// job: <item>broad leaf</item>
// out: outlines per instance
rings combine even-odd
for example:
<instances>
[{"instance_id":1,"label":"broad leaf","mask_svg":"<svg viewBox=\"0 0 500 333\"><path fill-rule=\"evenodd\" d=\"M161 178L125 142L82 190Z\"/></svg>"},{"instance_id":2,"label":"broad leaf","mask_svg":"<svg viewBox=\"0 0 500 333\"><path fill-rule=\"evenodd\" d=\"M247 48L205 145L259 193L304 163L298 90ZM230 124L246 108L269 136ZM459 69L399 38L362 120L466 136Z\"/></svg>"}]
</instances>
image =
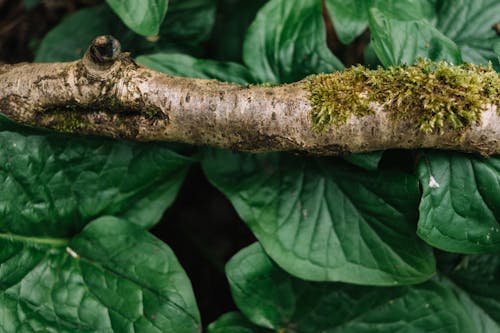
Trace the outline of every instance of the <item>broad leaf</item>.
<instances>
[{"instance_id":1,"label":"broad leaf","mask_svg":"<svg viewBox=\"0 0 500 333\"><path fill-rule=\"evenodd\" d=\"M158 34L160 26L167 12L168 0L143 0L139 1L133 0L106 0L109 5L114 11L129 28L139 34L145 36L153 36Z\"/></svg>"},{"instance_id":2,"label":"broad leaf","mask_svg":"<svg viewBox=\"0 0 500 333\"><path fill-rule=\"evenodd\" d=\"M248 321L248 320L239 313L235 312L231 312L225 314L220 317L213 323L208 326L207 333L271 333L274 332L257 326Z\"/></svg>"},{"instance_id":3,"label":"broad leaf","mask_svg":"<svg viewBox=\"0 0 500 333\"><path fill-rule=\"evenodd\" d=\"M426 152L419 162L418 171L423 190L423 194L420 206L420 217L418 227L418 235L433 246L449 251L464 253L499 252L500 248L500 187L500 157L494 157L486 159L458 153L434 152Z\"/></svg>"},{"instance_id":4,"label":"broad leaf","mask_svg":"<svg viewBox=\"0 0 500 333\"><path fill-rule=\"evenodd\" d=\"M0 146L2 150L0 157L0 181L2 188L0 195L0 231L39 237L50 235L64 237L82 229L85 224L102 215L114 215L148 228L158 222L164 211L173 201L183 180L191 161L171 151L162 145L131 143L108 140L50 135L25 134L7 131L2 131L2 123L0 123Z\"/></svg>"},{"instance_id":5,"label":"broad leaf","mask_svg":"<svg viewBox=\"0 0 500 333\"><path fill-rule=\"evenodd\" d=\"M231 82L242 84L252 83L253 79L251 74L246 67L236 63L226 62L221 62L213 60L197 59L188 55L182 54L173 54L162 53L136 57L137 62L160 72L187 77L191 77L211 79L216 79L220 81Z\"/></svg>"},{"instance_id":6,"label":"broad leaf","mask_svg":"<svg viewBox=\"0 0 500 333\"><path fill-rule=\"evenodd\" d=\"M451 289L434 281L412 287L365 287L336 283L316 283L303 281L289 275L270 260L259 244L254 244L237 253L227 264L226 271L234 299L239 309L255 324L281 332L287 332L290 327L295 333L315 333L319 332L340 333L403 333L440 331L449 333L476 332L474 325Z\"/></svg>"},{"instance_id":7,"label":"broad leaf","mask_svg":"<svg viewBox=\"0 0 500 333\"><path fill-rule=\"evenodd\" d=\"M418 199L418 184L416 178L393 172L367 172L348 165L336 159L301 158L278 154L261 155L234 154L224 151L210 151L203 161L203 167L208 179L230 199L238 213L247 224L272 258L288 272L303 279L322 281L340 281L363 284L378 285L410 284L427 280L434 272L434 259L431 251L415 234L415 228Z\"/></svg>"},{"instance_id":8,"label":"broad leaf","mask_svg":"<svg viewBox=\"0 0 500 333\"><path fill-rule=\"evenodd\" d=\"M420 57L428 58L432 60L443 60L459 65L462 61L460 51L455 43L449 39L435 28L425 19L415 20L399 20L384 13L377 9L370 10L370 28L373 40L372 45L375 52L384 66L389 66L401 64L413 64Z\"/></svg>"},{"instance_id":9,"label":"broad leaf","mask_svg":"<svg viewBox=\"0 0 500 333\"><path fill-rule=\"evenodd\" d=\"M457 294L460 300L467 310L471 318L475 321L478 328L475 332L482 333L496 333L500 332L500 255L472 255L474 256L464 256L455 269L448 274L451 286Z\"/></svg>"},{"instance_id":10,"label":"broad leaf","mask_svg":"<svg viewBox=\"0 0 500 333\"><path fill-rule=\"evenodd\" d=\"M332 20L339 39L343 44L349 44L367 28L368 24L368 10L372 7L374 0L326 0L325 5Z\"/></svg>"},{"instance_id":11,"label":"broad leaf","mask_svg":"<svg viewBox=\"0 0 500 333\"><path fill-rule=\"evenodd\" d=\"M326 44L326 36L325 27L322 16L321 2L314 0L270 0L259 12L255 20L248 30L244 45L243 58L245 63L259 82L281 83L298 81L311 73L330 72L342 69L343 65L329 50Z\"/></svg>"},{"instance_id":12,"label":"broad leaf","mask_svg":"<svg viewBox=\"0 0 500 333\"><path fill-rule=\"evenodd\" d=\"M500 63L493 50L493 44L500 42L500 37L493 28L496 23L500 22L500 2L497 0L476 0L472 1L464 0L445 0L439 2L439 6L437 28L454 41L459 46L462 53L463 59L467 62L478 64L488 64L488 62L492 62L496 69L500 71Z\"/></svg>"},{"instance_id":13,"label":"broad leaf","mask_svg":"<svg viewBox=\"0 0 500 333\"><path fill-rule=\"evenodd\" d=\"M74 333L153 332L188 333L201 332L199 315L189 280L171 250L165 244L137 226L111 217L105 217L94 221L73 239L62 240L27 237L10 232L0 234L0 331L5 332L45 332Z\"/></svg>"}]
</instances>

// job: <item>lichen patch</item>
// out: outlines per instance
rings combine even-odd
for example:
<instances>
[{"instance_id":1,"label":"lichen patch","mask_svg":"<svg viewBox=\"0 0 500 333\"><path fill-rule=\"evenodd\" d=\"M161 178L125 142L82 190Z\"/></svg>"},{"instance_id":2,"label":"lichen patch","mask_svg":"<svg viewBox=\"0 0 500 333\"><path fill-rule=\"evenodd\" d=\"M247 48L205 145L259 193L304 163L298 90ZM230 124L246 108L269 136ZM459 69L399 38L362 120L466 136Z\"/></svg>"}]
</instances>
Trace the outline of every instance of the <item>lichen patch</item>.
<instances>
[{"instance_id":1,"label":"lichen patch","mask_svg":"<svg viewBox=\"0 0 500 333\"><path fill-rule=\"evenodd\" d=\"M485 105L496 105L499 111L500 95L500 75L489 66L467 64L456 66L443 62L433 62L429 60L420 60L413 66L399 66L382 69L371 70L361 66L352 67L342 72L312 76L305 81L309 93L308 97L312 107L311 114L312 128L321 133L331 126L341 126L353 115L359 118L375 112L373 106L375 102L394 120L403 120L411 122L424 133L439 132L448 127L462 131L472 125L480 122Z\"/></svg>"}]
</instances>

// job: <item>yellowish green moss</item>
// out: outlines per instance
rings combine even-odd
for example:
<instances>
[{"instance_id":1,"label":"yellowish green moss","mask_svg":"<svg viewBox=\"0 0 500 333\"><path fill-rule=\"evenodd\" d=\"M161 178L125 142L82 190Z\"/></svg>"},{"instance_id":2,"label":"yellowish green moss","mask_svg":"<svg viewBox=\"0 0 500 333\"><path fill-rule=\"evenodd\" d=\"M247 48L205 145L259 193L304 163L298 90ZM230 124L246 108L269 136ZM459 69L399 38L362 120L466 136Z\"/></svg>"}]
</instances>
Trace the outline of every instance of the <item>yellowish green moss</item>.
<instances>
[{"instance_id":1,"label":"yellowish green moss","mask_svg":"<svg viewBox=\"0 0 500 333\"><path fill-rule=\"evenodd\" d=\"M83 130L92 126L83 120L82 121L82 116L74 112L68 112L64 114L55 114L51 116L54 122L54 129L61 132L68 133L73 133L79 130Z\"/></svg>"},{"instance_id":2,"label":"yellowish green moss","mask_svg":"<svg viewBox=\"0 0 500 333\"><path fill-rule=\"evenodd\" d=\"M406 119L414 122L417 127L425 133L438 132L447 127L460 130L480 121L484 105L495 104L500 110L500 75L489 66L482 66L467 64L456 66L443 62L432 62L428 60L419 60L415 66L401 66L384 69L370 70L361 66L352 67L342 72L314 76L306 79L311 106L312 128L320 132L332 125L336 126L343 125L353 115L359 118L374 112L373 103L381 106L394 119Z\"/></svg>"}]
</instances>

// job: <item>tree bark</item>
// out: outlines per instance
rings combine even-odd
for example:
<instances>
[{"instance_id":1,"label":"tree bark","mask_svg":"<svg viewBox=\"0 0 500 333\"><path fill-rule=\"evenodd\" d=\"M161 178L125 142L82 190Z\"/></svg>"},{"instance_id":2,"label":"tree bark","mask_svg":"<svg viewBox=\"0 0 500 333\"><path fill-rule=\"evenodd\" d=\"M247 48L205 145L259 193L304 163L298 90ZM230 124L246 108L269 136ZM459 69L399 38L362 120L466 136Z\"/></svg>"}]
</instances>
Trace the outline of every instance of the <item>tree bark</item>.
<instances>
[{"instance_id":1,"label":"tree bark","mask_svg":"<svg viewBox=\"0 0 500 333\"><path fill-rule=\"evenodd\" d=\"M432 148L475 152L485 155L500 154L500 118L497 103L481 105L481 118L466 128L458 129L446 125L440 131L424 132L408 117L395 118L390 116L383 105L375 101L370 104L371 112L363 116L350 115L344 124L332 125L322 132L313 129L311 117L310 81L268 87L260 86L242 86L209 80L177 77L163 74L135 64L127 54L121 54L111 37L98 37L81 60L67 63L26 63L0 66L0 113L19 123L73 133L146 141L155 140L214 146L252 152L293 151L322 155L365 152L394 148Z\"/></svg>"}]
</instances>

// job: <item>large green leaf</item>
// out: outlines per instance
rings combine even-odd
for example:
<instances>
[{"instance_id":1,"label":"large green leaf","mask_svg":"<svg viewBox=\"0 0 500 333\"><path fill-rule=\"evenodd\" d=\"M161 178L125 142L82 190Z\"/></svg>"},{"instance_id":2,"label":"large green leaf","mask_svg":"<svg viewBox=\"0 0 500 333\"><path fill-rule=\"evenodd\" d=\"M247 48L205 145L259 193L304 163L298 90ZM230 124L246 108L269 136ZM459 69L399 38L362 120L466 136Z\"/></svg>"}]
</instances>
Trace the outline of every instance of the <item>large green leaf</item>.
<instances>
[{"instance_id":1,"label":"large green leaf","mask_svg":"<svg viewBox=\"0 0 500 333\"><path fill-rule=\"evenodd\" d=\"M411 287L365 287L336 283L316 283L303 281L289 275L270 260L259 244L254 244L237 253L227 264L226 271L234 299L238 307L250 321L260 326L283 332L310 333L324 332L335 333L383 333L444 332L448 333L477 332L473 322L451 289L435 281Z\"/></svg>"},{"instance_id":2,"label":"large green leaf","mask_svg":"<svg viewBox=\"0 0 500 333\"><path fill-rule=\"evenodd\" d=\"M458 153L434 152L426 152L422 157L419 163L418 170L423 190L423 195L420 205L420 218L418 226L418 235L432 245L448 251L464 253L499 252L500 248L500 187L500 157L494 157L486 159Z\"/></svg>"},{"instance_id":3,"label":"large green leaf","mask_svg":"<svg viewBox=\"0 0 500 333\"><path fill-rule=\"evenodd\" d=\"M236 63L214 61L216 60L199 59L183 54L177 54L159 53L136 58L137 62L158 71L174 75L211 79L216 79L220 81L231 82L242 84L247 84L253 82L252 76L246 67Z\"/></svg>"},{"instance_id":4,"label":"large green leaf","mask_svg":"<svg viewBox=\"0 0 500 333\"><path fill-rule=\"evenodd\" d=\"M304 279L323 281L339 281L375 285L409 284L424 281L435 272L433 253L415 234L415 224L417 220L418 186L416 178L395 172L368 172L348 165L336 159L299 158L282 154L262 155L234 154L224 151L210 151L203 161L203 167L208 179L230 199L238 213L247 224L273 259L288 272Z\"/></svg>"},{"instance_id":5,"label":"large green leaf","mask_svg":"<svg viewBox=\"0 0 500 333\"><path fill-rule=\"evenodd\" d=\"M109 34L114 36L120 40L123 51L132 52L133 55L152 52L181 51L185 49L187 44L191 46L207 38L213 25L214 9L213 0L191 0L187 1L175 0L171 2L165 23L162 25L158 42L154 42L136 34L125 27L116 15L105 5L82 9L67 17L58 25L46 34L36 53L35 61L41 62L60 61L71 61L81 58L89 44L96 36Z\"/></svg>"},{"instance_id":6,"label":"large green leaf","mask_svg":"<svg viewBox=\"0 0 500 333\"><path fill-rule=\"evenodd\" d=\"M326 44L326 36L325 27L322 16L321 2L314 0L270 0L259 12L255 20L248 30L244 44L243 59L259 82L281 83L297 81L310 74L322 72L330 72L344 68L342 64L329 50Z\"/></svg>"},{"instance_id":7,"label":"large green leaf","mask_svg":"<svg viewBox=\"0 0 500 333\"><path fill-rule=\"evenodd\" d=\"M500 2L497 0L476 0L472 1L464 0L444 0L439 2L438 19L437 28L454 41L460 47L464 60L471 63L480 64L488 64L488 62L492 62L496 69L500 71L500 63L493 50L493 45L500 41L500 37L492 26L500 21Z\"/></svg>"},{"instance_id":8,"label":"large green leaf","mask_svg":"<svg viewBox=\"0 0 500 333\"><path fill-rule=\"evenodd\" d=\"M78 235L72 239L49 239L33 237L29 238L10 232L0 234L0 332L114 333L135 332L148 333L188 333L201 332L199 315L189 280L171 250L165 244L137 226L112 217L104 217L92 222Z\"/></svg>"},{"instance_id":9,"label":"large green leaf","mask_svg":"<svg viewBox=\"0 0 500 333\"><path fill-rule=\"evenodd\" d=\"M401 64L413 64L420 57L428 58L432 60L444 60L458 65L462 62L460 51L457 45L429 23L426 19L414 20L400 20L377 9L373 8L370 12L370 28L373 40L372 45L375 52L384 66L389 66Z\"/></svg>"},{"instance_id":10,"label":"large green leaf","mask_svg":"<svg viewBox=\"0 0 500 333\"><path fill-rule=\"evenodd\" d=\"M143 0L139 1L133 0L106 0L109 5L114 11L129 28L139 34L146 36L150 36L157 35L161 24L167 12L168 0Z\"/></svg>"},{"instance_id":11,"label":"large green leaf","mask_svg":"<svg viewBox=\"0 0 500 333\"><path fill-rule=\"evenodd\" d=\"M225 314L220 317L213 323L208 326L207 333L272 333L272 331L259 327L255 325L250 322L244 317L239 313L235 312L231 312Z\"/></svg>"},{"instance_id":12,"label":"large green leaf","mask_svg":"<svg viewBox=\"0 0 500 333\"><path fill-rule=\"evenodd\" d=\"M0 122L0 146L2 150L0 157L0 182L2 186L0 193L0 232L11 232L28 236L40 237L45 235L66 236L80 230L88 222L102 215L115 215L147 228L157 223L164 211L173 201L183 180L191 161L171 151L162 145L131 143L107 140L49 135L24 134L3 130Z\"/></svg>"}]
</instances>

